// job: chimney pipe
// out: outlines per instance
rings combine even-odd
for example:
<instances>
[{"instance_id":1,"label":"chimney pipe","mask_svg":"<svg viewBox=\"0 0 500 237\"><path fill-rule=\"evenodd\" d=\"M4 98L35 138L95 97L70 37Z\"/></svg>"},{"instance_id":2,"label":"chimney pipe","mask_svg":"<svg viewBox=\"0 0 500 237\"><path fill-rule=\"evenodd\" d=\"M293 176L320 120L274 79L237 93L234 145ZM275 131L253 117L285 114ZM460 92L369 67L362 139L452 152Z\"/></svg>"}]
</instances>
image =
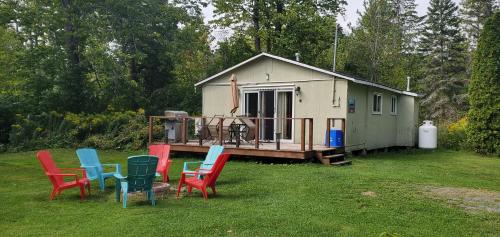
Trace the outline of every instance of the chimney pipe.
<instances>
[{"instance_id":1,"label":"chimney pipe","mask_svg":"<svg viewBox=\"0 0 500 237\"><path fill-rule=\"evenodd\" d=\"M295 60L298 62L300 62L300 53L296 52L298 53L295 53Z\"/></svg>"},{"instance_id":2,"label":"chimney pipe","mask_svg":"<svg viewBox=\"0 0 500 237\"><path fill-rule=\"evenodd\" d=\"M410 81L411 77L408 76L407 79L407 87L406 91L408 91L409 93L410 89Z\"/></svg>"}]
</instances>

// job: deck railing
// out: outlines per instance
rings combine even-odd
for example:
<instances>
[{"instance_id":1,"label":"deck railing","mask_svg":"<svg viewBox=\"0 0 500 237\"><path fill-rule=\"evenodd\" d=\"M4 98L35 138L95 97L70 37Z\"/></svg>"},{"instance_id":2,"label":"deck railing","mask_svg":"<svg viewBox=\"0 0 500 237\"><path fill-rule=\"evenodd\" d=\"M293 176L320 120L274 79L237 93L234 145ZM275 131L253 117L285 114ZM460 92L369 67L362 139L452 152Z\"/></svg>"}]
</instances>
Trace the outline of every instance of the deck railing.
<instances>
[{"instance_id":1,"label":"deck railing","mask_svg":"<svg viewBox=\"0 0 500 237\"><path fill-rule=\"evenodd\" d=\"M272 120L281 120L286 123L289 119L292 123L298 121L300 125L300 151L306 151L306 128L308 137L307 150L312 151L313 149L314 125L313 118L281 118L259 117L231 117L215 116L211 117L205 116L189 116L181 119L181 143L187 144L188 140L189 132L188 128L191 121L195 121L196 119L200 119L202 129L207 126L207 120L213 121L218 119L217 126L218 143L223 146L224 142L224 125L224 121L227 120L250 119L255 124L254 131L254 143L255 149L259 149L262 138L261 133L261 121ZM153 141L153 129L155 121L173 119L172 117L162 116L149 116L149 126L148 128L149 138L148 138L150 145ZM203 134L198 134L198 140L199 146L203 146L203 140L207 140L202 137ZM275 142L277 143L276 148L278 151L280 148L279 139ZM239 136L236 136L236 146L239 147ZM290 133L294 134L294 128ZM197 131L200 133L204 131Z\"/></svg>"}]
</instances>

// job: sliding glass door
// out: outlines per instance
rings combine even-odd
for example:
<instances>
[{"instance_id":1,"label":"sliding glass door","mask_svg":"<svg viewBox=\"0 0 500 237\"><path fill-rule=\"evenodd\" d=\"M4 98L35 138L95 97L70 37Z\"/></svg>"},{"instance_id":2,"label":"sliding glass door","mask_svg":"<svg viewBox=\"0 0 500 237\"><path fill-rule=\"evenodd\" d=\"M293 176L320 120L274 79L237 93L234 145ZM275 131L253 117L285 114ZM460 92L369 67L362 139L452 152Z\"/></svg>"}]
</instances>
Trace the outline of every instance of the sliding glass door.
<instances>
[{"instance_id":1,"label":"sliding glass door","mask_svg":"<svg viewBox=\"0 0 500 237\"><path fill-rule=\"evenodd\" d=\"M277 100L276 113L278 118L276 122L277 126L276 132L281 134L281 139L286 140L292 140L292 127L293 121L287 118L293 118L293 92L289 91L277 91Z\"/></svg>"},{"instance_id":2,"label":"sliding glass door","mask_svg":"<svg viewBox=\"0 0 500 237\"><path fill-rule=\"evenodd\" d=\"M291 142L293 138L293 121L285 118L293 118L293 88L282 88L264 89L260 88L251 90L243 91L244 97L243 95L244 115L251 117L260 117L260 139L264 141L276 141L276 134L279 133L282 141L286 142L289 141Z\"/></svg>"}]
</instances>

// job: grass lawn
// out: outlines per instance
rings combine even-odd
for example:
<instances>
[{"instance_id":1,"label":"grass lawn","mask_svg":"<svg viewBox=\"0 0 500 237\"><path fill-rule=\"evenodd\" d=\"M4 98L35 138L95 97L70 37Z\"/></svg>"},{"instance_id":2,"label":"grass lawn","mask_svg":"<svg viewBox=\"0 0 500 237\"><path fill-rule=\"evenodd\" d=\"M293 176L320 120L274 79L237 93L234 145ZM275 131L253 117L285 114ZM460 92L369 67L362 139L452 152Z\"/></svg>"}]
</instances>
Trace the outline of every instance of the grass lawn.
<instances>
[{"instance_id":1,"label":"grass lawn","mask_svg":"<svg viewBox=\"0 0 500 237\"><path fill-rule=\"evenodd\" d=\"M127 210L114 200L114 180L108 180L105 192L97 191L97 182L92 183L92 195L86 200L80 202L77 189L67 190L53 201L49 201L50 184L32 152L0 154L0 229L3 236L45 236L53 234L60 236L78 235L83 236L192 236L197 235L226 236L377 236L384 232L406 236L500 236L500 212L494 212L466 210L458 203L432 197L425 192L426 187L443 187L466 188L500 193L500 159L453 151L411 152L389 153L353 158L353 165L346 167L329 167L318 164L305 163L285 164L258 164L254 161L232 159L224 169L219 179L217 196L204 201L199 191L176 200L174 192L169 194L154 207L143 201L129 201ZM78 167L79 163L73 150L52 150L59 167ZM103 163L120 163L125 166L127 156L141 152L101 151L100 156ZM178 158L174 156L174 163L170 171L171 185L177 185L183 161L195 159ZM494 201L500 209L500 200ZM363 196L363 192L373 192Z\"/></svg>"}]
</instances>

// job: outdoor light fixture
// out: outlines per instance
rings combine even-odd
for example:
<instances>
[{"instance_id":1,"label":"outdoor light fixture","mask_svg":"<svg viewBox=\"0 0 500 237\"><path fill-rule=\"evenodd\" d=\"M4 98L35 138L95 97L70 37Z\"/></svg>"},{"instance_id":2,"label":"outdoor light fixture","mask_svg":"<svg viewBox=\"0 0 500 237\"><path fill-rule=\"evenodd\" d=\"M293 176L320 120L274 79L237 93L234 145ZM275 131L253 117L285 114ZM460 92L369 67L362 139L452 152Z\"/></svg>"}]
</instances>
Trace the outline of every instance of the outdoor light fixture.
<instances>
[{"instance_id":1,"label":"outdoor light fixture","mask_svg":"<svg viewBox=\"0 0 500 237\"><path fill-rule=\"evenodd\" d=\"M301 93L301 87L297 87L296 86L295 91L296 96L299 96Z\"/></svg>"},{"instance_id":2,"label":"outdoor light fixture","mask_svg":"<svg viewBox=\"0 0 500 237\"><path fill-rule=\"evenodd\" d=\"M266 80L269 81L270 80L270 76L269 73L266 73Z\"/></svg>"}]
</instances>

